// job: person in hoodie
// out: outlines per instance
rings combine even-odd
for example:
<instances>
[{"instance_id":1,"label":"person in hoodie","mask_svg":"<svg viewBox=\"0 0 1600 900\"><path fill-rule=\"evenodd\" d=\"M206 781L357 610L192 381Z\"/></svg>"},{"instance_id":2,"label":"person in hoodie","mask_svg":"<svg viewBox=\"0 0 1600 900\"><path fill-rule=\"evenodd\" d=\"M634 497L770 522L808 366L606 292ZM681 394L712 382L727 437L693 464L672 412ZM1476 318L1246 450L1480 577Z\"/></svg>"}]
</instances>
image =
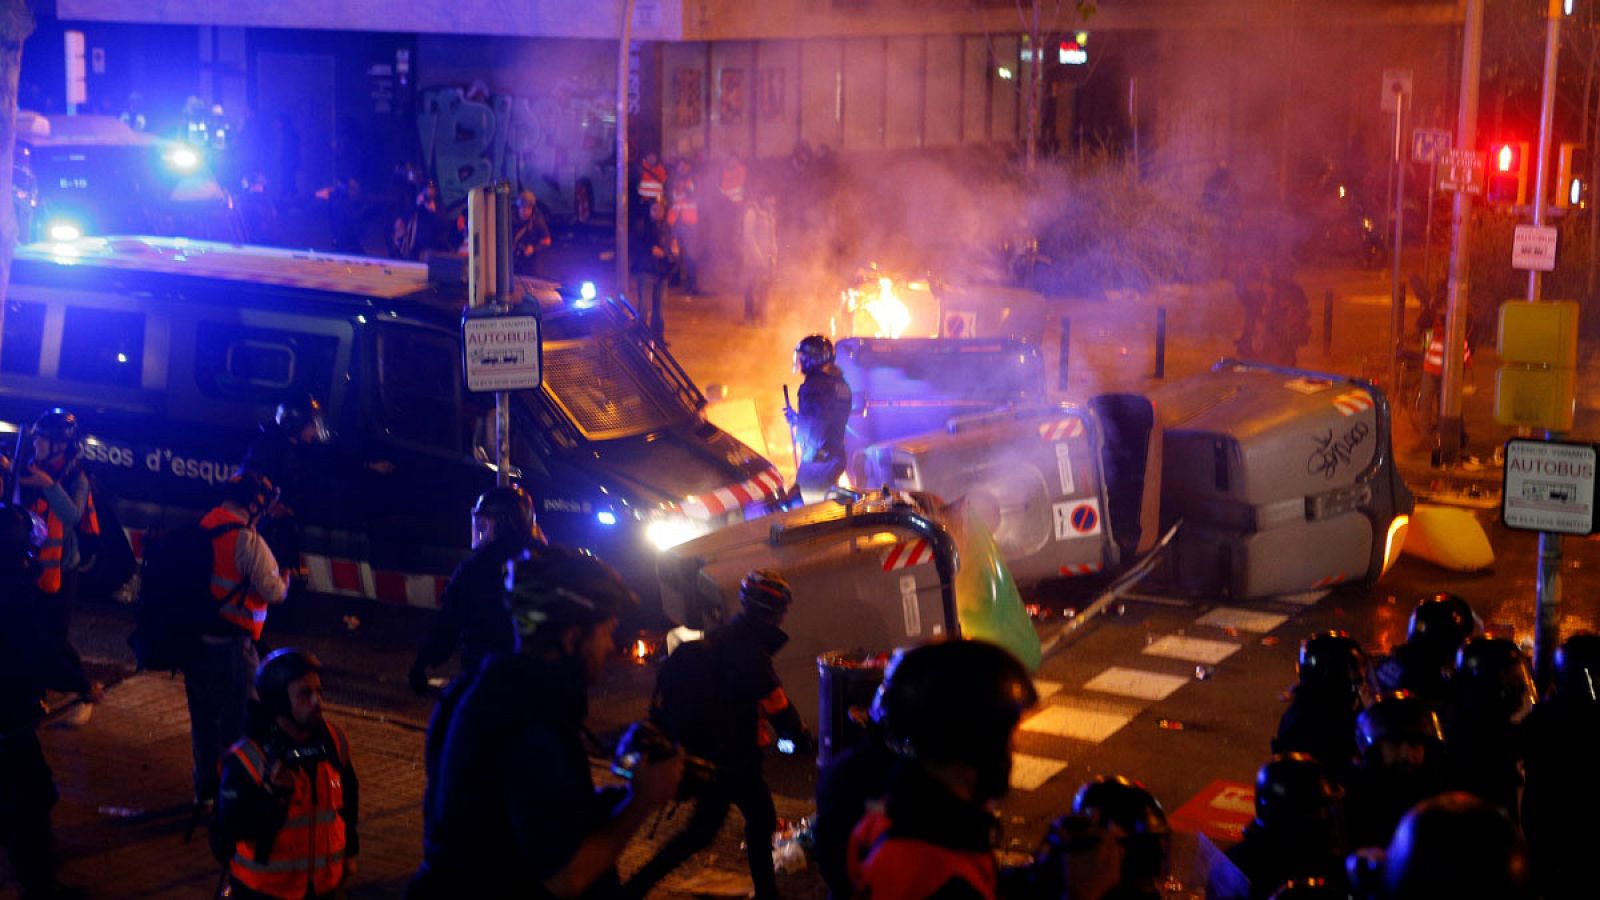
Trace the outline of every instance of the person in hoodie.
<instances>
[{"instance_id":1,"label":"person in hoodie","mask_svg":"<svg viewBox=\"0 0 1600 900\"><path fill-rule=\"evenodd\" d=\"M708 636L703 647L677 650L682 660L663 667L653 718L689 752L716 765L716 777L696 790L696 808L688 824L623 886L626 897L644 897L657 882L715 840L731 806L738 806L744 819L746 852L757 899L778 897L770 841L777 824L776 807L762 771L762 750L777 737L793 742L793 753L812 753L813 743L796 707L789 701L771 660L789 639L780 626L794 598L788 582L776 571L756 568L741 579L739 613ZM671 683L673 678L700 683L677 690Z\"/></svg>"},{"instance_id":2,"label":"person in hoodie","mask_svg":"<svg viewBox=\"0 0 1600 900\"><path fill-rule=\"evenodd\" d=\"M637 764L626 791L596 791L584 738L588 687L597 680L615 649L614 633L619 617L638 603L613 569L588 554L567 548L552 548L513 559L505 598L516 632L516 651L489 657L453 705L442 704L429 729L444 732L441 755L428 766L424 809L423 862L408 891L409 898L504 897L612 897L618 894L616 863L636 829L676 795L685 762L681 751Z\"/></svg>"}]
</instances>

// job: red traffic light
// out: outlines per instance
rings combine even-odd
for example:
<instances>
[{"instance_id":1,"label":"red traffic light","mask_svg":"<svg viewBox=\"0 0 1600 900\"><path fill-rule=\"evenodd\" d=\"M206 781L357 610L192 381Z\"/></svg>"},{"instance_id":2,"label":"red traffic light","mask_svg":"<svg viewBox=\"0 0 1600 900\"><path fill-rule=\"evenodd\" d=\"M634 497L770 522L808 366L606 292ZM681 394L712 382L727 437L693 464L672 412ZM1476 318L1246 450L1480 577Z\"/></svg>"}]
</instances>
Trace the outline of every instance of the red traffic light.
<instances>
[{"instance_id":1,"label":"red traffic light","mask_svg":"<svg viewBox=\"0 0 1600 900\"><path fill-rule=\"evenodd\" d=\"M1509 173L1515 170L1517 161L1514 145L1510 144L1502 144L1495 151L1494 157L1496 171L1503 173Z\"/></svg>"}]
</instances>

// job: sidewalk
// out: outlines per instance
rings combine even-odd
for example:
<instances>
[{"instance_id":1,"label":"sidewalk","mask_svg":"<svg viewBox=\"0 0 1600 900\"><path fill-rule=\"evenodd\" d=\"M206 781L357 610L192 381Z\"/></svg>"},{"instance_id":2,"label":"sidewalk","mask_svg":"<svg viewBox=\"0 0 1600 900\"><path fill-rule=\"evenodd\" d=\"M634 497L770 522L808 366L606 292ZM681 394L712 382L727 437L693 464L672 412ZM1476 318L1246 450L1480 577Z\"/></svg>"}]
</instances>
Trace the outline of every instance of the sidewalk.
<instances>
[{"instance_id":1,"label":"sidewalk","mask_svg":"<svg viewBox=\"0 0 1600 900\"><path fill-rule=\"evenodd\" d=\"M62 796L54 815L58 844L66 861L62 881L86 888L94 898L163 898L197 900L214 897L220 870L209 853L203 828L188 845L182 839L190 818L190 754L188 720L182 680L143 672L114 685L87 725L76 730L50 725L40 732ZM414 724L331 704L327 714L347 730L361 784L361 864L351 898L399 898L420 859L423 732ZM740 820L735 812L714 847L684 866L655 896L743 896L750 886L740 846ZM654 828L648 824L625 853L622 872L637 867L689 817L685 807ZM823 896L812 872L779 877L785 897L806 898ZM778 798L779 817L794 818L811 813L805 805ZM0 898L15 898L15 887L5 883ZM597 767L597 780L610 777Z\"/></svg>"}]
</instances>

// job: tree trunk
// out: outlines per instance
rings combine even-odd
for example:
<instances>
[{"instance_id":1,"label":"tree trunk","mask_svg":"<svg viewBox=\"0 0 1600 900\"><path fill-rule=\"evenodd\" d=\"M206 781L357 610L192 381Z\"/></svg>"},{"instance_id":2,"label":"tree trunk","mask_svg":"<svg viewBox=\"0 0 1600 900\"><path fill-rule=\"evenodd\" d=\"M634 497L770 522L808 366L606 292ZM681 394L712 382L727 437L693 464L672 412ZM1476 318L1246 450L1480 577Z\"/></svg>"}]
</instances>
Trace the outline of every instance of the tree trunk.
<instances>
[{"instance_id":1,"label":"tree trunk","mask_svg":"<svg viewBox=\"0 0 1600 900\"><path fill-rule=\"evenodd\" d=\"M5 301L8 292L10 267L17 238L18 228L13 199L13 173L15 134L20 64L24 40L34 31L34 19L25 0L0 0L0 333L3 333Z\"/></svg>"}]
</instances>

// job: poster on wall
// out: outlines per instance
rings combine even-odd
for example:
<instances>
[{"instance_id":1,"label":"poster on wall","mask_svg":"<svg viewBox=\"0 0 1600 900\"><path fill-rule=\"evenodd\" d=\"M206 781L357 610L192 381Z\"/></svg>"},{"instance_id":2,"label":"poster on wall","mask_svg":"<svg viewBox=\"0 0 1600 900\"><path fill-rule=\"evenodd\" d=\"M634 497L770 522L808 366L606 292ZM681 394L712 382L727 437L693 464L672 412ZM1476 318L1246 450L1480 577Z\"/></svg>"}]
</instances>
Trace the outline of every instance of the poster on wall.
<instances>
[{"instance_id":1,"label":"poster on wall","mask_svg":"<svg viewBox=\"0 0 1600 900\"><path fill-rule=\"evenodd\" d=\"M759 108L759 115L762 121L771 122L783 120L784 115L785 95L785 70L781 68L763 68L758 72Z\"/></svg>"},{"instance_id":2,"label":"poster on wall","mask_svg":"<svg viewBox=\"0 0 1600 900\"><path fill-rule=\"evenodd\" d=\"M723 68L720 74L720 89L719 120L724 124L741 124L744 120L746 104L744 70L740 68Z\"/></svg>"},{"instance_id":3,"label":"poster on wall","mask_svg":"<svg viewBox=\"0 0 1600 900\"><path fill-rule=\"evenodd\" d=\"M678 127L692 127L700 125L702 120L702 70L693 68L680 68L675 71L673 81L674 115L674 125Z\"/></svg>"}]
</instances>

